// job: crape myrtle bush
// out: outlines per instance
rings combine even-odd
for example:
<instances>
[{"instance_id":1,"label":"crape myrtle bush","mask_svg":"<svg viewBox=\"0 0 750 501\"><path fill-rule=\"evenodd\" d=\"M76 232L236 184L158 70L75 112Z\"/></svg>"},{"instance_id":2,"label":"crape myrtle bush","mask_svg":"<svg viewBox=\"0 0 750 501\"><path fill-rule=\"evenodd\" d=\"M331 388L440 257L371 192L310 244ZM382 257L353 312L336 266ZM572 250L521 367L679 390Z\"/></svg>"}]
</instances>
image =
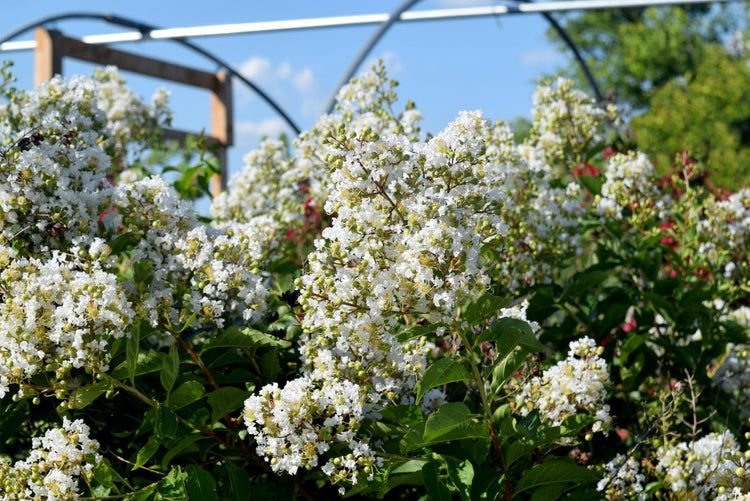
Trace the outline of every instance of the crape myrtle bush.
<instances>
[{"instance_id":1,"label":"crape myrtle bush","mask_svg":"<svg viewBox=\"0 0 750 501\"><path fill-rule=\"evenodd\" d=\"M248 155L230 190L213 199L209 218L198 217L189 201L204 191L216 165L194 141L179 155L160 144L158 129L170 120L166 94L158 93L149 105L133 94L112 67L69 82L57 77L32 92L15 90L7 70L3 74L2 132L4 145L0 165L0 500L149 499L325 499L339 497L405 499L745 499L749 498L750 330L749 277L750 191L713 194L700 167L685 154L677 155L672 176L660 179L648 158L638 151L613 151L610 140L620 124L616 108L601 108L565 80L544 83L535 95L530 136L520 143L505 124L489 122L479 111L462 113L434 137L419 130L421 115L410 101L402 110L381 64L340 90L338 107L289 144L269 138ZM153 172L175 171L171 185Z\"/></svg>"}]
</instances>

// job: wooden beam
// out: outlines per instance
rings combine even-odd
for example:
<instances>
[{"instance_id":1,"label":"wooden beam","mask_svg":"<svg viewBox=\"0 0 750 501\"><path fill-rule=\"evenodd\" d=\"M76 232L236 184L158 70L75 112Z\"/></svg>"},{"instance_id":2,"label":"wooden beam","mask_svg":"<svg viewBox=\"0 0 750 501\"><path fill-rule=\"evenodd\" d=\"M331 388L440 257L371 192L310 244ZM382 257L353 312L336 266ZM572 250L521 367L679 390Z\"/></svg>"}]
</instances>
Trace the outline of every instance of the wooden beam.
<instances>
[{"instance_id":1,"label":"wooden beam","mask_svg":"<svg viewBox=\"0 0 750 501\"><path fill-rule=\"evenodd\" d=\"M179 65L156 59L121 51L104 46L85 43L75 39L64 37L64 55L72 58L103 65L114 65L123 70L210 90L215 88L215 74Z\"/></svg>"},{"instance_id":2,"label":"wooden beam","mask_svg":"<svg viewBox=\"0 0 750 501\"><path fill-rule=\"evenodd\" d=\"M211 190L215 196L226 189L228 176L226 148L233 144L233 118L231 78L225 72L221 71L215 74L214 85L211 95L211 136L215 137L224 147L215 152L221 167L220 175L212 177Z\"/></svg>"},{"instance_id":3,"label":"wooden beam","mask_svg":"<svg viewBox=\"0 0 750 501\"><path fill-rule=\"evenodd\" d=\"M64 49L64 43L62 34L58 31L48 30L40 27L35 30L35 35L36 45L34 57L34 77L35 87L56 75L62 74L62 60Z\"/></svg>"}]
</instances>

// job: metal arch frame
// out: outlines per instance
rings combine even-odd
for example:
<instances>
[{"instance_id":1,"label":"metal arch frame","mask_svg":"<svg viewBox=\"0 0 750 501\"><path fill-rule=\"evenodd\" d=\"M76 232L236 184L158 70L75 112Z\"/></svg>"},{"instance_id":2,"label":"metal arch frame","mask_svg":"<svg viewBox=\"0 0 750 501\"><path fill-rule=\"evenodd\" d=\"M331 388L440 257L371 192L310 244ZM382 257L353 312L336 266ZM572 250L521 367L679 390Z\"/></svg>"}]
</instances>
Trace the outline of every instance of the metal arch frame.
<instances>
[{"instance_id":1,"label":"metal arch frame","mask_svg":"<svg viewBox=\"0 0 750 501\"><path fill-rule=\"evenodd\" d=\"M103 21L112 24L133 28L139 31L144 37L157 28L137 21L107 13L103 14L87 12L71 12L42 18L22 26L0 38L0 44L4 43L21 34L43 25L57 21L71 19L90 19ZM282 108L274 100L258 87L224 61L211 53L187 40L177 37L174 41L202 55L224 69L232 76L239 80L251 89L276 111L296 134L300 134L301 130Z\"/></svg>"},{"instance_id":2,"label":"metal arch frame","mask_svg":"<svg viewBox=\"0 0 750 501\"><path fill-rule=\"evenodd\" d=\"M379 25L378 29L369 38L352 61L330 96L324 109L326 113L331 113L334 109L339 90L350 81L359 67L375 46L386 33L399 19L402 13L414 6L419 0L407 0L391 12L388 19ZM570 49L579 65L582 69L598 101L603 102L604 98L587 64L581 55L576 45L559 23L547 12L540 12ZM531 3L532 0L514 0L518 2Z\"/></svg>"}]
</instances>

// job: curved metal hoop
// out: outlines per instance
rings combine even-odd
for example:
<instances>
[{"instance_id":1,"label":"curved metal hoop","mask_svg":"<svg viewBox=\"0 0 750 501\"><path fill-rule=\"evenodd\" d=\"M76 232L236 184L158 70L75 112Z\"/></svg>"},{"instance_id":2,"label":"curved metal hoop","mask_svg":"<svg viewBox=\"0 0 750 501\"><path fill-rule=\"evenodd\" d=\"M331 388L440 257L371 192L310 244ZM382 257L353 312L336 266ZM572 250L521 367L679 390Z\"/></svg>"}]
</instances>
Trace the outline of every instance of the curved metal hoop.
<instances>
[{"instance_id":1,"label":"curved metal hoop","mask_svg":"<svg viewBox=\"0 0 750 501\"><path fill-rule=\"evenodd\" d=\"M42 18L22 26L1 37L0 44L4 43L26 32L48 23L70 19L94 19L117 25L137 29L146 37L149 32L158 28L140 22L107 13L103 14L87 12L71 12ZM302 131L283 109L269 96L249 80L234 69L227 63L204 49L184 39L174 39L174 41L202 55L224 69L232 76L236 78L250 88L278 113L295 133L298 134Z\"/></svg>"},{"instance_id":2,"label":"curved metal hoop","mask_svg":"<svg viewBox=\"0 0 750 501\"><path fill-rule=\"evenodd\" d=\"M406 0L390 14L389 18L379 26L366 42L352 61L330 96L324 109L326 113L331 113L334 108L338 91L348 83L364 60L384 35L399 19L402 13L416 4L419 0ZM573 41L562 27L549 13L543 12L544 17L572 51L576 60L581 67L596 97L597 101L601 102L604 100L601 92L590 70ZM516 0L529 3L532 0Z\"/></svg>"}]
</instances>

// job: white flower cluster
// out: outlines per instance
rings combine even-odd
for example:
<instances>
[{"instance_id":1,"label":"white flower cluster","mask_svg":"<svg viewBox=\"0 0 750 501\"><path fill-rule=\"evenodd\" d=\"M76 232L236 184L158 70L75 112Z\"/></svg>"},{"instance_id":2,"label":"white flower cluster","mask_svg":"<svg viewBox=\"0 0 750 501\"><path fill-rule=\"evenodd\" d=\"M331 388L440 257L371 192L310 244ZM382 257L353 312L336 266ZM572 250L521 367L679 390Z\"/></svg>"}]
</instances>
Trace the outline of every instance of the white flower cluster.
<instances>
[{"instance_id":1,"label":"white flower cluster","mask_svg":"<svg viewBox=\"0 0 750 501\"><path fill-rule=\"evenodd\" d=\"M92 374L107 370L109 340L124 337L134 315L125 293L115 276L103 270L98 261L86 261L56 252L47 260L20 258L10 248L0 248L0 291L4 299L0 304L0 398L6 394L10 384L17 384L41 372L55 372L58 380L64 380L73 369L82 369Z\"/></svg>"},{"instance_id":2,"label":"white flower cluster","mask_svg":"<svg viewBox=\"0 0 750 501\"><path fill-rule=\"evenodd\" d=\"M28 457L13 464L0 460L0 501L44 500L51 501L73 501L79 499L78 484L79 478L90 478L95 464L100 461L98 441L89 438L89 427L81 420L71 421L64 417L62 428L49 429L43 436L32 439L32 449Z\"/></svg>"},{"instance_id":3,"label":"white flower cluster","mask_svg":"<svg viewBox=\"0 0 750 501\"><path fill-rule=\"evenodd\" d=\"M624 209L630 209L635 213L642 209L644 201L651 200L659 201L662 197L655 181L657 176L653 165L644 153L635 152L624 154L616 154L610 158L605 167L605 180L601 190L601 195L596 198L596 213L608 219L622 219Z\"/></svg>"},{"instance_id":4,"label":"white flower cluster","mask_svg":"<svg viewBox=\"0 0 750 501\"><path fill-rule=\"evenodd\" d=\"M56 372L56 389L64 393L65 381L77 370L93 372L107 369L109 341L128 334L132 324L145 317L152 323L181 327L196 314L194 329L221 327L227 322L254 320L264 310L267 291L258 269L264 237L255 228L234 224L221 231L204 227L191 207L179 199L162 179L154 177L114 186L108 181L113 156L120 161L106 136L107 127L117 126L128 142L151 129L143 123L127 125L134 116L110 111L136 101L111 69L101 73L103 85L92 79L52 79L34 92L15 95L2 111L3 133L16 139L0 161L0 248L3 282L0 291L0 395L8 391L9 385L23 383L33 374ZM107 269L136 270L120 276L121 284ZM159 112L143 107L130 110L140 116ZM100 106L98 96L107 101Z\"/></svg>"},{"instance_id":5,"label":"white flower cluster","mask_svg":"<svg viewBox=\"0 0 750 501\"><path fill-rule=\"evenodd\" d=\"M740 451L733 435L727 430L722 433L711 433L694 442L682 442L670 447L661 446L656 453L660 460L656 467L656 472L667 486L675 493L680 493L690 499L702 500L711 499L717 494L719 478L724 469L725 455Z\"/></svg>"},{"instance_id":6,"label":"white flower cluster","mask_svg":"<svg viewBox=\"0 0 750 501\"><path fill-rule=\"evenodd\" d=\"M244 409L244 420L249 432L256 440L258 454L265 457L274 471L282 471L294 475L300 467L308 469L318 466L320 456L330 450L332 444L345 444L349 450L348 454L330 459L321 469L336 483L344 481L357 484L359 471L365 472L367 480L373 479L372 466L378 463L366 441L355 439L355 432L363 418L363 410L361 404L361 387L348 381L331 381L320 383L308 377L302 377L289 382L282 389L275 383L264 386L259 393L247 398Z\"/></svg>"},{"instance_id":7,"label":"white flower cluster","mask_svg":"<svg viewBox=\"0 0 750 501\"><path fill-rule=\"evenodd\" d=\"M726 353L713 377L721 390L731 395L732 404L739 409L743 416L750 416L750 343L728 343ZM726 314L726 319L734 321L746 328L750 328L750 308L744 306Z\"/></svg>"},{"instance_id":8,"label":"white flower cluster","mask_svg":"<svg viewBox=\"0 0 750 501\"><path fill-rule=\"evenodd\" d=\"M109 143L114 147L117 157L136 147L143 149L151 145L154 139L154 132L171 122L172 114L169 108L169 92L164 89L158 89L152 97L150 104L144 104L142 98L126 86L126 81L118 72L117 68L112 65L105 68L96 68L91 78L95 84L97 107L104 112L108 129Z\"/></svg>"},{"instance_id":9,"label":"white flower cluster","mask_svg":"<svg viewBox=\"0 0 750 501\"><path fill-rule=\"evenodd\" d=\"M645 477L640 471L637 463L633 457L627 457L621 454L616 454L618 455L605 465L605 472L603 478L597 483L597 490L602 493L608 499L632 499L635 494L638 501L645 501L647 495L643 494Z\"/></svg>"},{"instance_id":10,"label":"white flower cluster","mask_svg":"<svg viewBox=\"0 0 750 501\"><path fill-rule=\"evenodd\" d=\"M564 258L579 255L582 251L579 241L580 219L585 213L584 197L578 184L572 181L563 188L553 186L555 179L554 169L544 156L544 150L538 146L518 145L506 142L511 152L500 165L505 175L504 188L509 196L504 217L508 224L508 245L497 248L498 255L496 259L500 266L497 274L511 291L539 282L547 282L552 278L553 264Z\"/></svg>"},{"instance_id":11,"label":"white flower cluster","mask_svg":"<svg viewBox=\"0 0 750 501\"><path fill-rule=\"evenodd\" d=\"M592 427L591 432L607 431L611 425L609 406L606 402L607 396L608 370L606 361L601 358L601 348L597 348L595 342L588 337L570 343L567 359L544 371L541 377L534 377L525 384L521 392L516 398L516 404L521 415L526 416L535 408L544 422L553 426L560 425L567 417L582 413L587 413L594 416L596 420Z\"/></svg>"},{"instance_id":12,"label":"white flower cluster","mask_svg":"<svg viewBox=\"0 0 750 501\"><path fill-rule=\"evenodd\" d=\"M533 96L531 142L542 151L549 162L565 169L582 164L585 149L593 147L604 142L604 135L607 125L619 123L619 115L615 106L611 104L606 107L599 106L595 100L584 93L573 88L574 84L570 79L558 78L549 85L540 86Z\"/></svg>"},{"instance_id":13,"label":"white flower cluster","mask_svg":"<svg viewBox=\"0 0 750 501\"><path fill-rule=\"evenodd\" d=\"M404 312L425 317L431 324L451 324L456 310L466 298L480 295L489 284L489 277L479 255L483 244L501 239L506 226L499 214L504 196L496 168L486 164L483 138L489 133L488 125L479 112L465 113L428 143L413 143L400 136L373 136L369 130L347 132L343 141L332 137L328 157L335 167L331 173L331 192L325 210L339 214L317 243L317 250L309 255L309 269L299 282L303 290L301 301L305 311L303 328L309 335L302 348L306 369L317 381L335 377L369 382L378 395L402 395L410 391L424 367L421 353L412 344L402 345L393 333ZM359 377L351 364L365 368Z\"/></svg>"},{"instance_id":14,"label":"white flower cluster","mask_svg":"<svg viewBox=\"0 0 750 501\"><path fill-rule=\"evenodd\" d=\"M245 167L233 180L229 189L215 197L210 208L215 227L222 229L239 223L245 227L245 231L262 236L260 263L266 268L271 263L291 256L299 241L304 235L298 234L310 230L318 230L322 213L322 202L325 198L321 182L314 177L308 168L301 168L297 159L288 157L286 146L280 141L267 139L257 148L244 156ZM304 256L293 256L301 263Z\"/></svg>"},{"instance_id":15,"label":"white flower cluster","mask_svg":"<svg viewBox=\"0 0 750 501\"><path fill-rule=\"evenodd\" d=\"M241 225L226 226L226 232L207 228L200 222L191 206L172 193L168 184L160 177L150 177L140 181L118 185L113 190L113 207L102 219L102 224L116 228L125 228L139 235L139 240L132 253L133 262L145 260L151 263L152 273L147 290L131 291L139 294L136 311L156 326L161 320L176 325L184 324L193 313L198 313L196 328L205 323L222 327L226 316L248 320L256 319L265 308L265 300L268 294L257 269L262 247L262 235Z\"/></svg>"},{"instance_id":16,"label":"white flower cluster","mask_svg":"<svg viewBox=\"0 0 750 501\"><path fill-rule=\"evenodd\" d=\"M745 188L734 193L725 200L718 201L712 200L705 204L705 210L697 226L698 233L701 243L698 249L697 253L709 262L712 267L722 271L725 278L731 279L738 284L743 284L750 270L745 257L750 247L750 189Z\"/></svg>"}]
</instances>

